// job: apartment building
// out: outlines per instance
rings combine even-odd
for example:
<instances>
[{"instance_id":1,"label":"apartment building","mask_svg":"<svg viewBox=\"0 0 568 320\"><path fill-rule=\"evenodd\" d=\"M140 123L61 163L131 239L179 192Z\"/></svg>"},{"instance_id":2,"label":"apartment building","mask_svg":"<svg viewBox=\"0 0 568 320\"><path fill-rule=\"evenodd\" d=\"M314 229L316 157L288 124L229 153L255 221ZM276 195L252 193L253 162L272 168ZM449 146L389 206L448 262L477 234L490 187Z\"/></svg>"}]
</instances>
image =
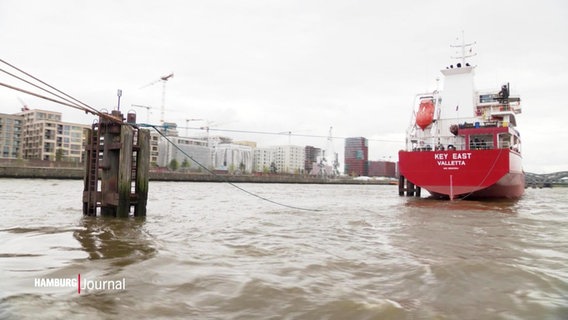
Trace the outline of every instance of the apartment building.
<instances>
[{"instance_id":1,"label":"apartment building","mask_svg":"<svg viewBox=\"0 0 568 320\"><path fill-rule=\"evenodd\" d=\"M86 139L89 135L87 133L91 126L65 122L63 122L57 125L56 152L56 160L79 163L84 161L84 151L86 143Z\"/></svg>"},{"instance_id":2,"label":"apartment building","mask_svg":"<svg viewBox=\"0 0 568 320\"><path fill-rule=\"evenodd\" d=\"M305 147L301 146L289 145L282 146L276 146L275 160L276 166L280 173L301 174L305 173Z\"/></svg>"},{"instance_id":3,"label":"apartment building","mask_svg":"<svg viewBox=\"0 0 568 320\"><path fill-rule=\"evenodd\" d=\"M49 111L36 109L32 110L24 109L21 113L15 114L22 117L21 153L23 159L35 159L53 161L83 162L84 153L84 144L87 136L86 133L90 126L81 124L62 122L60 112Z\"/></svg>"},{"instance_id":4,"label":"apartment building","mask_svg":"<svg viewBox=\"0 0 568 320\"><path fill-rule=\"evenodd\" d=\"M267 173L271 172L271 166L274 160L274 155L273 148L269 147L258 148L254 149L253 154L253 171L260 173Z\"/></svg>"},{"instance_id":5,"label":"apartment building","mask_svg":"<svg viewBox=\"0 0 568 320\"><path fill-rule=\"evenodd\" d=\"M19 115L12 115L0 113L0 158L11 159L17 159L22 157L21 148L23 117Z\"/></svg>"},{"instance_id":6,"label":"apartment building","mask_svg":"<svg viewBox=\"0 0 568 320\"><path fill-rule=\"evenodd\" d=\"M154 130L152 130L154 129L150 130L150 162L151 166L157 166L158 164L159 148L159 143L161 139L161 135Z\"/></svg>"}]
</instances>

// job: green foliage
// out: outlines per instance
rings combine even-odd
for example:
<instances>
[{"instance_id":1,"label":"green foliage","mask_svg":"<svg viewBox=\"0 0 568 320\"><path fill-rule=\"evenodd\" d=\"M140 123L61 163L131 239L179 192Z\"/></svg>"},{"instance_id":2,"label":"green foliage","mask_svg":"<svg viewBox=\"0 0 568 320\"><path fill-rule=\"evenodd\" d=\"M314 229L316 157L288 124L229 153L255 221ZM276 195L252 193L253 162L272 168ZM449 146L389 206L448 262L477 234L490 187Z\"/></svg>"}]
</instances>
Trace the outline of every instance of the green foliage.
<instances>
[{"instance_id":1,"label":"green foliage","mask_svg":"<svg viewBox=\"0 0 568 320\"><path fill-rule=\"evenodd\" d=\"M181 165L182 168L190 168L191 166L191 162L187 159L189 158L185 158Z\"/></svg>"},{"instance_id":2,"label":"green foliage","mask_svg":"<svg viewBox=\"0 0 568 320\"><path fill-rule=\"evenodd\" d=\"M168 167L173 171L175 171L179 168L179 164L177 160L176 159L172 159L170 162Z\"/></svg>"},{"instance_id":3,"label":"green foliage","mask_svg":"<svg viewBox=\"0 0 568 320\"><path fill-rule=\"evenodd\" d=\"M55 160L58 161L58 162L63 160L64 156L64 150L60 148L56 150Z\"/></svg>"}]
</instances>

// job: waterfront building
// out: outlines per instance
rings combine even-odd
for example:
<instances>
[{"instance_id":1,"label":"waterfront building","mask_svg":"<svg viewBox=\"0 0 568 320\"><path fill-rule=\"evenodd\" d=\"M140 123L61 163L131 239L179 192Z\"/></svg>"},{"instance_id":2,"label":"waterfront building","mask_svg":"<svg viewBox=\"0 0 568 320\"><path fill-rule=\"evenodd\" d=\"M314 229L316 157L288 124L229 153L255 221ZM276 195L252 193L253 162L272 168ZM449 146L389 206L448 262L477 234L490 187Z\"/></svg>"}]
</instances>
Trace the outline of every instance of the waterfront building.
<instances>
[{"instance_id":1,"label":"waterfront building","mask_svg":"<svg viewBox=\"0 0 568 320\"><path fill-rule=\"evenodd\" d=\"M286 145L276 146L258 148L254 149L253 172L271 173L294 174L303 174L307 172L305 167L306 161L306 149L304 146Z\"/></svg>"},{"instance_id":2,"label":"waterfront building","mask_svg":"<svg viewBox=\"0 0 568 320\"><path fill-rule=\"evenodd\" d=\"M395 162L387 161L369 161L369 171L368 176L375 177L385 177L396 178L396 164Z\"/></svg>"},{"instance_id":3,"label":"waterfront building","mask_svg":"<svg viewBox=\"0 0 568 320\"><path fill-rule=\"evenodd\" d=\"M305 172L312 172L315 167L317 167L318 162L319 164L318 158L321 157L322 151L322 150L323 149L312 146L306 146L305 149L305 161L304 168Z\"/></svg>"},{"instance_id":4,"label":"waterfront building","mask_svg":"<svg viewBox=\"0 0 568 320\"><path fill-rule=\"evenodd\" d=\"M240 172L241 173L250 173L253 168L253 148L247 145L232 143L218 143L212 151L213 165L214 169L217 170L226 171L230 173Z\"/></svg>"},{"instance_id":5,"label":"waterfront building","mask_svg":"<svg viewBox=\"0 0 568 320\"><path fill-rule=\"evenodd\" d=\"M344 173L349 175L358 176L369 176L368 163L368 140L363 137L353 137L345 139L345 153L344 151L345 162Z\"/></svg>"},{"instance_id":6,"label":"waterfront building","mask_svg":"<svg viewBox=\"0 0 568 320\"><path fill-rule=\"evenodd\" d=\"M241 140L239 141L233 141L234 144L242 145L244 146L248 146L254 149L257 147L257 143L254 141L249 141Z\"/></svg>"},{"instance_id":7,"label":"waterfront building","mask_svg":"<svg viewBox=\"0 0 568 320\"><path fill-rule=\"evenodd\" d=\"M154 130L150 130L150 163L153 167L158 165L159 147L159 143L161 139L161 135L157 132Z\"/></svg>"},{"instance_id":8,"label":"waterfront building","mask_svg":"<svg viewBox=\"0 0 568 320\"><path fill-rule=\"evenodd\" d=\"M180 166L186 158L189 161L190 167L189 169L199 169L201 164L208 169L212 169L211 165L212 163L211 150L207 145L207 141L197 138L179 137L173 136L168 138L169 142L162 138L158 143L158 150L157 165L161 167L168 167L174 158ZM191 159L189 159L186 154L192 157L196 161L200 163L198 164Z\"/></svg>"},{"instance_id":9,"label":"waterfront building","mask_svg":"<svg viewBox=\"0 0 568 320\"><path fill-rule=\"evenodd\" d=\"M59 161L60 160L78 163L84 161L84 147L86 144L86 140L88 136L88 132L91 128L91 126L73 123L63 122L57 125L56 152L55 159Z\"/></svg>"},{"instance_id":10,"label":"waterfront building","mask_svg":"<svg viewBox=\"0 0 568 320\"><path fill-rule=\"evenodd\" d=\"M160 132L166 136L175 136L173 137L179 136L177 128L177 124L172 122L163 122L162 125L157 127Z\"/></svg>"},{"instance_id":11,"label":"waterfront building","mask_svg":"<svg viewBox=\"0 0 568 320\"><path fill-rule=\"evenodd\" d=\"M0 158L9 159L17 159L22 157L21 148L21 144L23 129L23 116L19 115L12 115L0 113Z\"/></svg>"},{"instance_id":12,"label":"waterfront building","mask_svg":"<svg viewBox=\"0 0 568 320\"><path fill-rule=\"evenodd\" d=\"M303 174L305 169L305 147L292 145L284 145L282 146L277 146L273 147L274 157L274 162L276 166L278 173Z\"/></svg>"},{"instance_id":13,"label":"waterfront building","mask_svg":"<svg viewBox=\"0 0 568 320\"><path fill-rule=\"evenodd\" d=\"M269 147L264 147L260 148L255 148L253 152L253 171L260 173L269 173L271 169L270 169L274 160L274 155L273 148Z\"/></svg>"},{"instance_id":14,"label":"waterfront building","mask_svg":"<svg viewBox=\"0 0 568 320\"><path fill-rule=\"evenodd\" d=\"M53 161L82 162L84 157L84 144L90 126L81 124L71 123L61 121L62 117L60 112L49 111L36 109L32 110L26 108L17 115L23 117L22 128L22 148L21 152L24 159L35 159Z\"/></svg>"}]
</instances>

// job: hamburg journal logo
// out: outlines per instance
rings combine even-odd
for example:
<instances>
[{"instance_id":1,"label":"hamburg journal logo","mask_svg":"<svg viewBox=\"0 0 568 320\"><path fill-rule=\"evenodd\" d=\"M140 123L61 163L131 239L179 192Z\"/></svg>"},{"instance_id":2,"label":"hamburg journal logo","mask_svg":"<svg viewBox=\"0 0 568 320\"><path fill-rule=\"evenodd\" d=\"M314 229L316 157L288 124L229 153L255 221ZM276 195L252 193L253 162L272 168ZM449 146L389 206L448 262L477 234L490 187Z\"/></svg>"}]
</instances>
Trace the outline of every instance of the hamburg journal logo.
<instances>
[{"instance_id":1,"label":"hamburg journal logo","mask_svg":"<svg viewBox=\"0 0 568 320\"><path fill-rule=\"evenodd\" d=\"M126 290L126 282L125 278L112 280L104 280L81 278L81 274L77 274L77 277L69 278L34 278L34 287L39 288L75 288L78 294L90 292L118 292Z\"/></svg>"}]
</instances>

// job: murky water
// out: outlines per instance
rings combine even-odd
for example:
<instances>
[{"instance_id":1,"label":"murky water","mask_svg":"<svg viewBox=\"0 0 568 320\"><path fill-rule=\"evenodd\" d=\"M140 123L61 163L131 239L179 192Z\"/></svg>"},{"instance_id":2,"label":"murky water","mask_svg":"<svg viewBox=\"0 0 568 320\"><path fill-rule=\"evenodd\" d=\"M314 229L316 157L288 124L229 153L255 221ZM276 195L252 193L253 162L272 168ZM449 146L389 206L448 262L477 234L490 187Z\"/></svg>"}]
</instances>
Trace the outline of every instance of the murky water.
<instances>
[{"instance_id":1,"label":"murky water","mask_svg":"<svg viewBox=\"0 0 568 320\"><path fill-rule=\"evenodd\" d=\"M281 207L246 194L227 184L150 182L148 217L144 220L83 218L81 210L82 181L0 179L0 319L142 319L539 319L568 319L568 189L529 189L519 201L440 201L399 197L394 186L356 186L240 184L245 189L278 202L319 211L307 211ZM77 279L79 274L84 281L124 281L125 289L104 289L51 286L41 286L41 279Z\"/></svg>"}]
</instances>

